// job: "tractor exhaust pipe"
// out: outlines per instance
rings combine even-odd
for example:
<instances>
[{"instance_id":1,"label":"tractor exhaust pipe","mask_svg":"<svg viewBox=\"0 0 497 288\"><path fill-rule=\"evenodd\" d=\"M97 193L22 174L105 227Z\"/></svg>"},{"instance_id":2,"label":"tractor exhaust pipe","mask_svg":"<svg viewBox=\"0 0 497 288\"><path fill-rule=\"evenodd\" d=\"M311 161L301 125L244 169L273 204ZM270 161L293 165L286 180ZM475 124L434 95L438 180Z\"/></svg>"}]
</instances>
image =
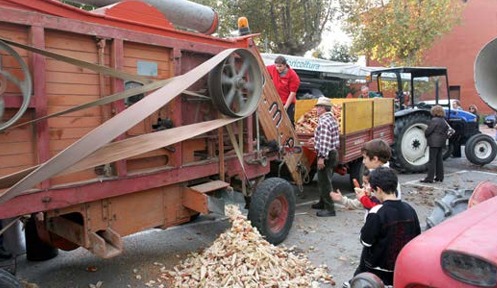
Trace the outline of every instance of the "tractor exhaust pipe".
<instances>
[{"instance_id":1,"label":"tractor exhaust pipe","mask_svg":"<svg viewBox=\"0 0 497 288\"><path fill-rule=\"evenodd\" d=\"M205 34L212 34L217 30L219 22L217 13L212 8L199 4L185 0L139 0L154 7L162 13L167 19L169 21L175 25L180 27L196 31ZM120 0L74 0L75 2L95 6L100 8L120 2Z\"/></svg>"},{"instance_id":2,"label":"tractor exhaust pipe","mask_svg":"<svg viewBox=\"0 0 497 288\"><path fill-rule=\"evenodd\" d=\"M497 38L495 38L483 46L483 47L479 52L475 60L474 71L475 87L481 99L489 106L497 112L497 67L496 63L497 55Z\"/></svg>"}]
</instances>

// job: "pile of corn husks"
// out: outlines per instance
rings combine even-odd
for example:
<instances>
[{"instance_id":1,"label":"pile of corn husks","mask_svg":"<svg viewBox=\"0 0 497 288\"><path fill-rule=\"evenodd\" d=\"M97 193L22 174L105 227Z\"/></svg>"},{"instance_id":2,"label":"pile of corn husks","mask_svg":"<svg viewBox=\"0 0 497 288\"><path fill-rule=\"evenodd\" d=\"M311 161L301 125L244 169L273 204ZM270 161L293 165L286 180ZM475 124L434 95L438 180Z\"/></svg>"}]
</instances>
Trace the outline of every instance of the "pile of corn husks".
<instances>
[{"instance_id":1,"label":"pile of corn husks","mask_svg":"<svg viewBox=\"0 0 497 288\"><path fill-rule=\"evenodd\" d=\"M319 287L320 282L325 283L335 284L325 265L316 268L303 254L297 255L290 249L280 246L275 246L266 241L234 205L227 208L227 213L233 223L230 230L222 233L212 245L201 253L194 253L175 267L173 271L167 271L160 276L174 287L301 287Z\"/></svg>"},{"instance_id":2,"label":"pile of corn husks","mask_svg":"<svg viewBox=\"0 0 497 288\"><path fill-rule=\"evenodd\" d=\"M309 111L303 114L295 123L295 129L297 133L310 134L314 133L314 131L318 124L318 117L316 108L314 108ZM342 106L336 105L332 105L331 110L330 111L337 121L340 127L341 120L342 116Z\"/></svg>"}]
</instances>

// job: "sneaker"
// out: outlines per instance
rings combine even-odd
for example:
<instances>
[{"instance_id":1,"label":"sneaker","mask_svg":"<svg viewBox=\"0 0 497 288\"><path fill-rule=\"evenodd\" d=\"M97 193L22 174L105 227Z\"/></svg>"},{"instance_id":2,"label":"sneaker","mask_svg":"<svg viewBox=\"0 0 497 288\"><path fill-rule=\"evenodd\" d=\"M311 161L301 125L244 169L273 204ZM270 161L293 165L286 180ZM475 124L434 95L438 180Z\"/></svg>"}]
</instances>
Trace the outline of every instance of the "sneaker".
<instances>
[{"instance_id":1,"label":"sneaker","mask_svg":"<svg viewBox=\"0 0 497 288\"><path fill-rule=\"evenodd\" d=\"M347 281L342 284L342 288L350 288L351 286L349 281Z\"/></svg>"}]
</instances>

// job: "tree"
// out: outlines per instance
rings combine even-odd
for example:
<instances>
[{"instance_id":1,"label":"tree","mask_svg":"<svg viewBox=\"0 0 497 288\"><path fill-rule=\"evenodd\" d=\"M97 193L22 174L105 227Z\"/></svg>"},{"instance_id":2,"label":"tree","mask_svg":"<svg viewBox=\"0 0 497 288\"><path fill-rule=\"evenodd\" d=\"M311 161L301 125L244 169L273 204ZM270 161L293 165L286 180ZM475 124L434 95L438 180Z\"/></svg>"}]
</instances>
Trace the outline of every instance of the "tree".
<instances>
[{"instance_id":1,"label":"tree","mask_svg":"<svg viewBox=\"0 0 497 288\"><path fill-rule=\"evenodd\" d=\"M257 43L262 51L294 55L302 55L313 48L317 47L321 40L321 34L325 28L325 24L335 16L336 9L332 4L332 0L283 0L279 1L269 0L253 0L249 1L235 0L195 0L194 2L213 7L218 13L220 20L219 35L224 36L229 35L230 31L234 30L237 24L237 20L239 16L244 16L248 18L250 28L253 33L262 33Z\"/></svg>"},{"instance_id":2,"label":"tree","mask_svg":"<svg viewBox=\"0 0 497 288\"><path fill-rule=\"evenodd\" d=\"M351 62L355 62L359 59L358 58L357 56L350 53L350 47L344 44L339 43L332 47L332 48L329 52L330 58L329 56L329 60L348 63Z\"/></svg>"},{"instance_id":3,"label":"tree","mask_svg":"<svg viewBox=\"0 0 497 288\"><path fill-rule=\"evenodd\" d=\"M345 16L345 28L348 34L352 36L352 46L354 51L359 54L366 55L371 59L375 60L388 67L392 62L398 65L417 65L421 64L423 53L432 46L436 39L452 29L460 20L463 5L462 0L341 0L341 10Z\"/></svg>"}]
</instances>

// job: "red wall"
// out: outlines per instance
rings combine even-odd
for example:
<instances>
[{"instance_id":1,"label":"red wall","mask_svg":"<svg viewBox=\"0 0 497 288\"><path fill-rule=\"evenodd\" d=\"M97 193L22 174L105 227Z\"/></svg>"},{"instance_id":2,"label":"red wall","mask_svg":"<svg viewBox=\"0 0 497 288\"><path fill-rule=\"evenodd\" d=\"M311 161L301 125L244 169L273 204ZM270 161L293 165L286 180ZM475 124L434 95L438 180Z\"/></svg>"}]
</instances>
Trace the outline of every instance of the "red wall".
<instances>
[{"instance_id":1,"label":"red wall","mask_svg":"<svg viewBox=\"0 0 497 288\"><path fill-rule=\"evenodd\" d=\"M480 114L490 114L494 111L480 99L474 85L474 63L477 55L481 48L491 40L497 37L497 1L481 0L469 0L466 4L462 16L461 23L455 27L452 31L436 41L434 46L426 53L424 65L429 66L444 66L448 68L449 78L450 85L458 85L461 89L461 99L462 105L466 110L470 104L477 104Z\"/></svg>"},{"instance_id":2,"label":"red wall","mask_svg":"<svg viewBox=\"0 0 497 288\"><path fill-rule=\"evenodd\" d=\"M476 104L480 114L491 114L495 112L480 99L474 84L474 64L477 54L484 45L493 39L497 37L497 1L493 0L468 0L463 11L460 24L455 26L453 30L436 41L433 46L425 55L424 62L421 66L440 66L448 68L449 82L450 86L460 86L460 96L463 108L467 110L470 104ZM373 60L369 65L375 66Z\"/></svg>"}]
</instances>

